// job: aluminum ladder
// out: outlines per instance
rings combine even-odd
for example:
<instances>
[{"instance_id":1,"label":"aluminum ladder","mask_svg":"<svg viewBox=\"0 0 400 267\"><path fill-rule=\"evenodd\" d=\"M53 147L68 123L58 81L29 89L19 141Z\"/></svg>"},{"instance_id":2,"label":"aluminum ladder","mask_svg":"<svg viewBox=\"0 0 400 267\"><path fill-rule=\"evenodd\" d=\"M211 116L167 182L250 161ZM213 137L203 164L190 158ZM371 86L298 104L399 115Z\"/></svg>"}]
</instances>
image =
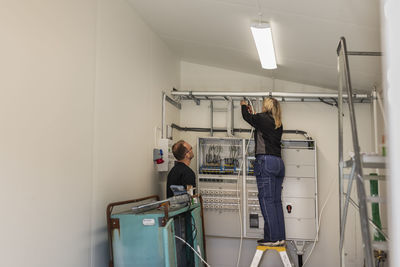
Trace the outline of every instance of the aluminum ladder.
<instances>
[{"instance_id":1,"label":"aluminum ladder","mask_svg":"<svg viewBox=\"0 0 400 267\"><path fill-rule=\"evenodd\" d=\"M268 250L274 250L279 253L281 259L284 266L285 267L293 267L292 263L291 263L287 253L286 248L285 246L273 246L275 247L269 246L257 246L257 249L252 261L250 267L258 267L264 253L265 252Z\"/></svg>"},{"instance_id":2,"label":"aluminum ladder","mask_svg":"<svg viewBox=\"0 0 400 267\"><path fill-rule=\"evenodd\" d=\"M338 98L338 128L339 132L338 136L339 152L339 197L340 219L340 241L339 245L340 257L340 266L344 267L344 252L343 247L348 205L350 203L358 209L360 216L361 232L364 251L364 266L369 267L374 267L374 261L373 248L381 250L385 250L385 242L378 242L381 244L372 244L369 225L371 225L388 240L387 235L376 226L372 220L368 217L367 202L378 203L383 199L376 197L370 197L366 195L364 181L370 179L379 179L379 177L373 178L363 175L363 168L385 168L384 157L376 155L365 155L361 154L359 144L354 106L354 102L350 74L348 55L365 56L381 56L381 52L355 52L347 51L346 42L345 38L341 37L337 48L338 70L339 77ZM354 155L350 161L344 162L343 157L343 87L346 88L351 126ZM343 168L351 168L351 174L346 176L349 180L346 194L344 191L343 181L346 177L343 172ZM350 196L352 187L352 183L355 178L356 182L358 204Z\"/></svg>"}]
</instances>

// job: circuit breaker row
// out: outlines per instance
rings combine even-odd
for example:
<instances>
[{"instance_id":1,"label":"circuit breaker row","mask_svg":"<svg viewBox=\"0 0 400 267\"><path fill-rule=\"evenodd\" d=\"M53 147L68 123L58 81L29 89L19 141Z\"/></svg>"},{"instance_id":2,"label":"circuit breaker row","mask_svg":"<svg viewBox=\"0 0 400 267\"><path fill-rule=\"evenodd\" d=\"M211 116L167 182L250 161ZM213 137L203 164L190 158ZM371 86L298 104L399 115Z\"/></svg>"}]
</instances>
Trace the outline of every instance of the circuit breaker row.
<instances>
[{"instance_id":1,"label":"circuit breaker row","mask_svg":"<svg viewBox=\"0 0 400 267\"><path fill-rule=\"evenodd\" d=\"M214 209L222 211L222 210L227 211L234 211L239 209L240 199L238 190L232 190L216 189L204 188L200 190L200 194L202 194L204 207L206 210L210 209Z\"/></svg>"},{"instance_id":2,"label":"circuit breaker row","mask_svg":"<svg viewBox=\"0 0 400 267\"><path fill-rule=\"evenodd\" d=\"M228 190L209 188L203 188L199 190L200 194L202 194L203 198L205 197L214 196L221 196L228 197L232 196L234 197L238 195L238 191L236 190Z\"/></svg>"}]
</instances>

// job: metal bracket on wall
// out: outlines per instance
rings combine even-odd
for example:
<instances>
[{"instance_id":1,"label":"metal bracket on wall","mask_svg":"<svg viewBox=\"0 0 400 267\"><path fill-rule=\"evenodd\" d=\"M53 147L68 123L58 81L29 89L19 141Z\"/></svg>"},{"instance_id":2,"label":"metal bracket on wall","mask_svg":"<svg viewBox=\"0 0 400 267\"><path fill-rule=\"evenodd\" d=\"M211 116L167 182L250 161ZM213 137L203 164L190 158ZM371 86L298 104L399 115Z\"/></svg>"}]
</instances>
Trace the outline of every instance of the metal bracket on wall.
<instances>
[{"instance_id":1,"label":"metal bracket on wall","mask_svg":"<svg viewBox=\"0 0 400 267\"><path fill-rule=\"evenodd\" d=\"M166 101L173 105L174 106L178 109L180 110L181 108L181 103L178 102L174 100L167 95L166 96Z\"/></svg>"},{"instance_id":2,"label":"metal bracket on wall","mask_svg":"<svg viewBox=\"0 0 400 267\"><path fill-rule=\"evenodd\" d=\"M197 104L195 105L200 105L200 100L194 96L193 95L191 90L189 93L189 96L187 96Z\"/></svg>"}]
</instances>

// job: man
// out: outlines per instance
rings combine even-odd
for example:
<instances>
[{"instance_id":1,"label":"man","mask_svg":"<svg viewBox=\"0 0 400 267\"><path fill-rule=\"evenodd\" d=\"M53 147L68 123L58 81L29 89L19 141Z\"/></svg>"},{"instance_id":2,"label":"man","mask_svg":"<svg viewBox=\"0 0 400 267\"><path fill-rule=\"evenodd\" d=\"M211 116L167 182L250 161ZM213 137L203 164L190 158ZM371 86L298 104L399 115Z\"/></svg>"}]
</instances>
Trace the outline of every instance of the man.
<instances>
[{"instance_id":1,"label":"man","mask_svg":"<svg viewBox=\"0 0 400 267\"><path fill-rule=\"evenodd\" d=\"M174 185L183 185L186 189L188 185L192 185L194 188L196 183L195 178L195 174L191 168L189 167L190 163L194 156L192 149L192 146L183 140L181 140L172 145L172 150L173 154L177 161L176 161L174 166L171 170L168 175L167 182L167 198L172 197L173 193L169 186Z\"/></svg>"}]
</instances>

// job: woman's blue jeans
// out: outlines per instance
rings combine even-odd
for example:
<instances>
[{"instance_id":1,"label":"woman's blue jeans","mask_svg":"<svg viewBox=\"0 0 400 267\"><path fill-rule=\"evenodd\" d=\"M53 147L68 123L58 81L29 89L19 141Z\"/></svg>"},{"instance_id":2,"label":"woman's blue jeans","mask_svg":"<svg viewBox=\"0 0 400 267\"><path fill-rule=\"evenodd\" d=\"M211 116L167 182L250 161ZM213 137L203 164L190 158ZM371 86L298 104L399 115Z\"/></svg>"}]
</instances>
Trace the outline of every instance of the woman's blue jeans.
<instances>
[{"instance_id":1,"label":"woman's blue jeans","mask_svg":"<svg viewBox=\"0 0 400 267\"><path fill-rule=\"evenodd\" d=\"M280 157L269 155L256 155L255 172L258 190L258 197L262 214L264 218L264 240L273 242L286 239L285 232L284 218L283 213L281 196L282 194L282 185L285 174L285 167L283 161Z\"/></svg>"}]
</instances>

